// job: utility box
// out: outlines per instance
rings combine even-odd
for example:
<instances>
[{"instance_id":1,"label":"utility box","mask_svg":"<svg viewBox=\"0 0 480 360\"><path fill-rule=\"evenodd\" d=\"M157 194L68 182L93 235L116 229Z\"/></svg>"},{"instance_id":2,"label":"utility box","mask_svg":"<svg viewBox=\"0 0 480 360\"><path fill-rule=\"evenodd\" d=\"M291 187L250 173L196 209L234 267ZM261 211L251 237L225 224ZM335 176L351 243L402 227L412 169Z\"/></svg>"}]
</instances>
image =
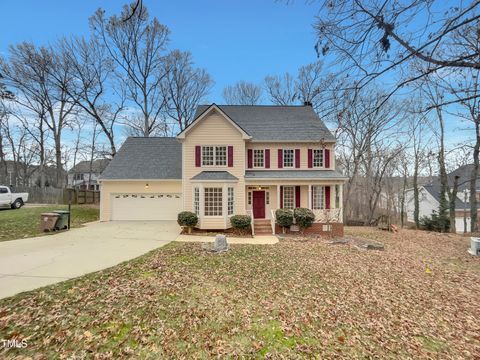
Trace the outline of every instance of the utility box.
<instances>
[{"instance_id":1,"label":"utility box","mask_svg":"<svg viewBox=\"0 0 480 360\"><path fill-rule=\"evenodd\" d=\"M70 213L69 211L61 210L56 210L53 212L59 215L55 228L58 230L68 229L68 228Z\"/></svg>"},{"instance_id":2,"label":"utility box","mask_svg":"<svg viewBox=\"0 0 480 360\"><path fill-rule=\"evenodd\" d=\"M467 250L471 255L478 256L480 256L480 238L475 237L471 237L471 248Z\"/></svg>"},{"instance_id":3,"label":"utility box","mask_svg":"<svg viewBox=\"0 0 480 360\"><path fill-rule=\"evenodd\" d=\"M41 232L46 232L55 231L57 222L60 215L56 213L43 213L39 216L41 216L40 227Z\"/></svg>"}]
</instances>

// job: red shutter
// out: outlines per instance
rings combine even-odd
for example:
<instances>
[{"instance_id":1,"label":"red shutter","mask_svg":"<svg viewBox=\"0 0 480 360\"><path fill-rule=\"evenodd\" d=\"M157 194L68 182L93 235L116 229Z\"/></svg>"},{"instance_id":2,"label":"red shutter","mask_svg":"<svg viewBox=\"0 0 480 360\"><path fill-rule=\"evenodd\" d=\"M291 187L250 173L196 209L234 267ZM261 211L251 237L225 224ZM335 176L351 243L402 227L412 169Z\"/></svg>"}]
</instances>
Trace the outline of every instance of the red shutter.
<instances>
[{"instance_id":1,"label":"red shutter","mask_svg":"<svg viewBox=\"0 0 480 360\"><path fill-rule=\"evenodd\" d=\"M308 168L312 168L313 166L313 151L312 149L308 149Z\"/></svg>"},{"instance_id":2,"label":"red shutter","mask_svg":"<svg viewBox=\"0 0 480 360\"><path fill-rule=\"evenodd\" d=\"M270 168L270 149L265 149L265 168Z\"/></svg>"},{"instance_id":3,"label":"red shutter","mask_svg":"<svg viewBox=\"0 0 480 360\"><path fill-rule=\"evenodd\" d=\"M247 152L247 166L248 168L252 168L253 166L253 151L252 149L248 149Z\"/></svg>"},{"instance_id":4,"label":"red shutter","mask_svg":"<svg viewBox=\"0 0 480 360\"><path fill-rule=\"evenodd\" d=\"M233 146L228 146L228 167L233 167Z\"/></svg>"},{"instance_id":5,"label":"red shutter","mask_svg":"<svg viewBox=\"0 0 480 360\"><path fill-rule=\"evenodd\" d=\"M283 151L282 149L278 149L278 168L283 168Z\"/></svg>"},{"instance_id":6,"label":"red shutter","mask_svg":"<svg viewBox=\"0 0 480 360\"><path fill-rule=\"evenodd\" d=\"M196 167L200 167L201 165L201 146L195 146L195 165Z\"/></svg>"},{"instance_id":7,"label":"red shutter","mask_svg":"<svg viewBox=\"0 0 480 360\"><path fill-rule=\"evenodd\" d=\"M295 149L295 166L296 168L300 168L300 149Z\"/></svg>"},{"instance_id":8,"label":"red shutter","mask_svg":"<svg viewBox=\"0 0 480 360\"><path fill-rule=\"evenodd\" d=\"M329 149L325 149L324 152L324 156L325 168L330 168L330 151Z\"/></svg>"},{"instance_id":9,"label":"red shutter","mask_svg":"<svg viewBox=\"0 0 480 360\"><path fill-rule=\"evenodd\" d=\"M280 186L280 202L279 206L280 204L279 208L283 208L283 186Z\"/></svg>"},{"instance_id":10,"label":"red shutter","mask_svg":"<svg viewBox=\"0 0 480 360\"><path fill-rule=\"evenodd\" d=\"M325 207L326 209L330 209L330 186L325 186Z\"/></svg>"},{"instance_id":11,"label":"red shutter","mask_svg":"<svg viewBox=\"0 0 480 360\"><path fill-rule=\"evenodd\" d=\"M295 205L298 209L300 206L300 186L296 186L295 189Z\"/></svg>"}]
</instances>

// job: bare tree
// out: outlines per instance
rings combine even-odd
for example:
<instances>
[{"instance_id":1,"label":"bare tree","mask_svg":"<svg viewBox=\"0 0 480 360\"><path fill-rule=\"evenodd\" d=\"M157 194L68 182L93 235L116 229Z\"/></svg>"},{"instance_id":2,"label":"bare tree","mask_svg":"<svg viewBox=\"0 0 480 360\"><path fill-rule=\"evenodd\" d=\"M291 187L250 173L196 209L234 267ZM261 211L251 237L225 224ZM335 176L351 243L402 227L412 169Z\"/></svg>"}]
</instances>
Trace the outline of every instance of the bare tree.
<instances>
[{"instance_id":1,"label":"bare tree","mask_svg":"<svg viewBox=\"0 0 480 360\"><path fill-rule=\"evenodd\" d=\"M223 90L222 94L226 104L233 105L258 105L261 101L262 95L262 91L261 87L253 83L248 82L244 81L240 81L232 85L226 86Z\"/></svg>"},{"instance_id":2,"label":"bare tree","mask_svg":"<svg viewBox=\"0 0 480 360\"><path fill-rule=\"evenodd\" d=\"M136 6L137 2L132 6L125 5L120 15L116 15L106 18L104 10L100 9L90 18L90 23L93 33L100 42L104 44L114 62L118 67L118 75L125 80L128 97L134 105L135 109L139 111L139 115L132 114L132 123L128 122L134 132L142 129L142 135L147 137L165 125L161 124L162 112L166 103L162 90L161 83L168 73L168 69L165 65L165 53L170 31L155 18L150 20L149 14L145 6Z\"/></svg>"},{"instance_id":3,"label":"bare tree","mask_svg":"<svg viewBox=\"0 0 480 360\"><path fill-rule=\"evenodd\" d=\"M295 104L297 100L297 96L296 87L295 81L292 75L287 72L282 76L274 75L270 75L265 78L265 85L267 93L271 102L276 105L283 105L283 106Z\"/></svg>"},{"instance_id":4,"label":"bare tree","mask_svg":"<svg viewBox=\"0 0 480 360\"><path fill-rule=\"evenodd\" d=\"M108 141L110 148L109 155L114 156L116 152L114 133L114 127L125 106L125 90L119 78L111 75L115 69L114 62L110 57L105 46L95 38L87 40L82 37L75 37L70 39L62 39L58 44L62 58L62 64L70 75L72 80L65 89L72 98L76 100L76 104L92 118L99 126Z\"/></svg>"},{"instance_id":5,"label":"bare tree","mask_svg":"<svg viewBox=\"0 0 480 360\"><path fill-rule=\"evenodd\" d=\"M387 0L381 1L359 0L343 0L335 1L323 0L321 7L321 11L315 22L315 27L318 36L317 53L322 57L332 53L338 62L342 64L342 71L356 80L350 84L355 90L360 90L376 79L394 74L396 78L388 92L389 96L410 84L441 69L454 68L465 68L480 69L480 58L478 47L463 37L454 38L455 33L465 33L468 28L477 28L480 17L478 10L480 1L474 0L459 2L452 6L445 7L444 0ZM424 64L419 72L406 71L414 60Z\"/></svg>"},{"instance_id":6,"label":"bare tree","mask_svg":"<svg viewBox=\"0 0 480 360\"><path fill-rule=\"evenodd\" d=\"M209 92L213 84L213 80L204 69L198 69L194 68L191 53L173 50L167 58L167 66L169 70L165 79L162 84L164 95L167 100L165 111L166 115L175 121L177 130L183 131L190 123L193 119L197 107Z\"/></svg>"}]
</instances>

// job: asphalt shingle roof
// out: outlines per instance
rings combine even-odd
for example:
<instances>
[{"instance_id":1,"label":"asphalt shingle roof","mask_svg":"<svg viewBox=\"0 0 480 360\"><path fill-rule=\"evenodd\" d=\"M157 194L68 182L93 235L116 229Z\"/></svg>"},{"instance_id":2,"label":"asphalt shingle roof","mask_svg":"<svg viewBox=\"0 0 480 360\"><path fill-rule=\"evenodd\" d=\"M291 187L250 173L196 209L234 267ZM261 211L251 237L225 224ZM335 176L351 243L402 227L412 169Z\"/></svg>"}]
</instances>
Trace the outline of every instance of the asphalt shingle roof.
<instances>
[{"instance_id":1,"label":"asphalt shingle roof","mask_svg":"<svg viewBox=\"0 0 480 360\"><path fill-rule=\"evenodd\" d=\"M100 173L104 171L110 161L110 159L97 159L92 162L92 172L96 173ZM72 173L88 173L90 170L90 161L81 161L72 168L69 172Z\"/></svg>"},{"instance_id":2,"label":"asphalt shingle roof","mask_svg":"<svg viewBox=\"0 0 480 360\"><path fill-rule=\"evenodd\" d=\"M182 161L182 147L180 142L176 138L158 137L129 137L124 143L102 174L100 179L108 179L112 180L119 179L176 179L180 180L182 177L182 171L181 167Z\"/></svg>"},{"instance_id":3,"label":"asphalt shingle roof","mask_svg":"<svg viewBox=\"0 0 480 360\"><path fill-rule=\"evenodd\" d=\"M335 179L339 178L344 179L348 178L337 171L333 170L263 170L255 171L247 170L245 174L245 179L295 179L299 180L303 179L312 180L316 179L320 180L325 179Z\"/></svg>"},{"instance_id":4,"label":"asphalt shingle roof","mask_svg":"<svg viewBox=\"0 0 480 360\"><path fill-rule=\"evenodd\" d=\"M246 105L216 105L241 128L248 134L252 136L252 140L265 141L335 141L335 137L331 133L315 112L311 106L278 106L260 105L256 106ZM199 105L194 119L196 119L211 105Z\"/></svg>"},{"instance_id":5,"label":"asphalt shingle roof","mask_svg":"<svg viewBox=\"0 0 480 360\"><path fill-rule=\"evenodd\" d=\"M191 180L237 180L239 179L227 171L203 171L191 178Z\"/></svg>"}]
</instances>

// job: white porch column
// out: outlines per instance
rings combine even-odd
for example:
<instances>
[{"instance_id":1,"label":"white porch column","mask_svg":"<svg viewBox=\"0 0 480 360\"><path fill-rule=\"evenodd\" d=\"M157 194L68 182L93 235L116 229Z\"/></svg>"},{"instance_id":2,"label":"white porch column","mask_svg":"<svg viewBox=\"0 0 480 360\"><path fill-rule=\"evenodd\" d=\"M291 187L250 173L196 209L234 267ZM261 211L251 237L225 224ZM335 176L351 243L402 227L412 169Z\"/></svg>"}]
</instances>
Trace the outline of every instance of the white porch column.
<instances>
[{"instance_id":1,"label":"white porch column","mask_svg":"<svg viewBox=\"0 0 480 360\"><path fill-rule=\"evenodd\" d=\"M341 184L339 186L339 198L340 212L339 219L342 224L343 222L343 186L345 185Z\"/></svg>"},{"instance_id":2,"label":"white porch column","mask_svg":"<svg viewBox=\"0 0 480 360\"><path fill-rule=\"evenodd\" d=\"M308 186L308 208L311 209L312 209L312 187L310 183Z\"/></svg>"}]
</instances>

